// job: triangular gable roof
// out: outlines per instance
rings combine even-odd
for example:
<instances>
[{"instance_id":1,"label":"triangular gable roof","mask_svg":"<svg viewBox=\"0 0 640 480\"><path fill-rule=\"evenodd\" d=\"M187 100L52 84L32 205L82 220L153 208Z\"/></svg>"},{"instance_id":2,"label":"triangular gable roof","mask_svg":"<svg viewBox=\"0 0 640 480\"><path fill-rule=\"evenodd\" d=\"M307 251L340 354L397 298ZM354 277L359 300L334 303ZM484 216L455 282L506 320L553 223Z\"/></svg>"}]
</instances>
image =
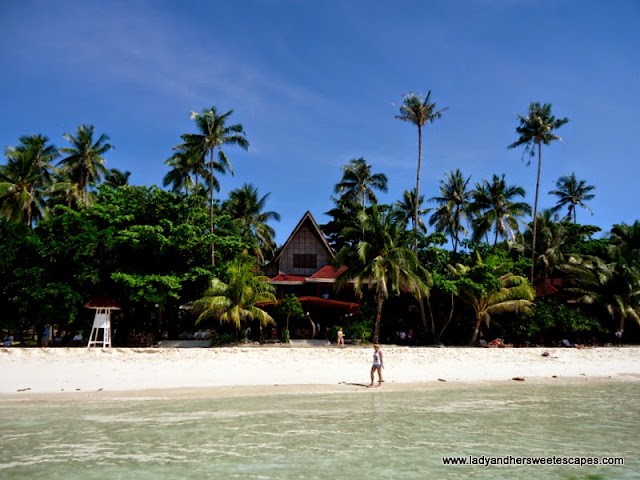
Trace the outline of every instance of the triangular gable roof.
<instances>
[{"instance_id":1,"label":"triangular gable roof","mask_svg":"<svg viewBox=\"0 0 640 480\"><path fill-rule=\"evenodd\" d=\"M306 212L294 229L281 249L279 254L273 259L267 267L272 264L274 264L279 261L282 254L287 248L300 229L308 221L311 225L311 230L315 232L322 245L324 246L329 253L332 259L336 257L326 238L314 218L310 211L306 211Z\"/></svg>"}]
</instances>

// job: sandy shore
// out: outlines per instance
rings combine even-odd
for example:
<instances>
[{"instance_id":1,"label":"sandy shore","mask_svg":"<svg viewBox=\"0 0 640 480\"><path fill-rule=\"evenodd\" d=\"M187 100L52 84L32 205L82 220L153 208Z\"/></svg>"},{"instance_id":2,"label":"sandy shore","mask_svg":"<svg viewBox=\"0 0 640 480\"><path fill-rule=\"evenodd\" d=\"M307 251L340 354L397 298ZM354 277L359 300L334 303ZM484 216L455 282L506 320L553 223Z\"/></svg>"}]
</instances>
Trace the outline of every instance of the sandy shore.
<instances>
[{"instance_id":1,"label":"sandy shore","mask_svg":"<svg viewBox=\"0 0 640 480\"><path fill-rule=\"evenodd\" d=\"M169 390L192 396L199 390L217 389L219 393L258 394L267 392L276 385L282 393L297 391L329 391L360 388L368 383L372 352L370 347L349 347L342 349L331 347L299 348L247 346L234 348L144 349L106 349L62 348L34 349L0 348L0 394L5 397L16 396L32 397L36 394L67 394L77 392L131 392ZM385 364L383 389L409 388L413 385L429 383L509 381L516 376L532 382L547 379L608 379L616 381L640 381L640 347L571 349L547 349L549 356L543 356L541 348L499 349L465 348L414 348L383 346Z\"/></svg>"}]
</instances>

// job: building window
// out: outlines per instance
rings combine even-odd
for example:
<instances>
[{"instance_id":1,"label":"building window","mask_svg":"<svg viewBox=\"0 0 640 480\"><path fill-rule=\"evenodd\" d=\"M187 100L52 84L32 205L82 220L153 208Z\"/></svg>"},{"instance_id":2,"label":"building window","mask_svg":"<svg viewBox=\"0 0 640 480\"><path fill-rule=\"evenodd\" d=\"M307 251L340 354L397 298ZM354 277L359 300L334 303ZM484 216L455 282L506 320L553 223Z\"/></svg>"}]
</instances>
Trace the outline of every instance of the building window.
<instances>
[{"instance_id":1,"label":"building window","mask_svg":"<svg viewBox=\"0 0 640 480\"><path fill-rule=\"evenodd\" d=\"M317 258L316 254L293 254L293 264L294 268L313 268L313 269L317 268Z\"/></svg>"}]
</instances>

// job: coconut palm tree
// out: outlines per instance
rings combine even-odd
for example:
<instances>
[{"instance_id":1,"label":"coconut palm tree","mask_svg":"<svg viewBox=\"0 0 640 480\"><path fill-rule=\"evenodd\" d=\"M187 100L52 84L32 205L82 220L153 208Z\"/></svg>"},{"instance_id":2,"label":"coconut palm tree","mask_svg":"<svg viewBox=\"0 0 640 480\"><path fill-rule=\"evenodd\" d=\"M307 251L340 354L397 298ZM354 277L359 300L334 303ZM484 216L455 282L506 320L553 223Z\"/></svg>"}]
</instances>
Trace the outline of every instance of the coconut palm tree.
<instances>
[{"instance_id":1,"label":"coconut palm tree","mask_svg":"<svg viewBox=\"0 0 640 480\"><path fill-rule=\"evenodd\" d=\"M103 155L115 147L108 143L109 137L105 134L101 134L98 139L94 141L95 126L91 125L81 125L76 130L75 136L68 134L62 135L73 146L60 148L60 152L69 155L59 161L61 172L67 175L73 183L77 183L81 194L82 202L85 206L89 205L89 197L88 190L90 183L99 181L108 171L105 166Z\"/></svg>"},{"instance_id":2,"label":"coconut palm tree","mask_svg":"<svg viewBox=\"0 0 640 480\"><path fill-rule=\"evenodd\" d=\"M413 293L420 302L428 293L427 284L420 278L428 278L428 273L421 268L415 254L409 249L403 246L405 234L404 226L391 211L381 210L376 204L367 211L363 210L358 214L359 228L345 229L345 235L360 239L355 247L347 247L338 252L336 259L336 266L348 265L349 269L337 279L337 286L343 285L352 279L356 291L361 294L364 286L375 292L376 316L373 342L379 342L382 308L390 292L404 291ZM364 231L364 239L361 238Z\"/></svg>"},{"instance_id":3,"label":"coconut palm tree","mask_svg":"<svg viewBox=\"0 0 640 480\"><path fill-rule=\"evenodd\" d=\"M230 110L223 114L219 114L216 108L212 106L210 109L203 109L201 113L192 112L191 117L195 122L199 133L191 134L187 133L181 136L183 143L173 148L177 152L182 152L192 162L196 165L207 165L208 169L210 202L210 234L214 234L214 190L216 183L215 172L224 173L228 170L233 174L233 169L222 147L228 145L235 145L245 150L250 148L242 124L226 125L234 110ZM211 258L212 266L215 265L215 245L212 237L211 248ZM217 148L218 161L214 160Z\"/></svg>"},{"instance_id":4,"label":"coconut palm tree","mask_svg":"<svg viewBox=\"0 0 640 480\"><path fill-rule=\"evenodd\" d=\"M531 208L527 203L515 201L517 197L525 197L525 191L522 187L506 184L505 173L500 177L494 173L491 183L486 180L476 184L475 188L471 193L471 201L468 207L468 211L472 218L473 240L478 242L483 237L488 237L488 233L493 229L494 233L494 247L496 246L499 238L515 240L515 234L519 229L519 219L525 215L531 215Z\"/></svg>"},{"instance_id":5,"label":"coconut palm tree","mask_svg":"<svg viewBox=\"0 0 640 480\"><path fill-rule=\"evenodd\" d=\"M217 278L212 279L209 287L205 292L203 297L194 303L194 311L199 314L197 323L210 318L216 319L224 323L231 323L239 331L243 322L258 320L262 326L275 323L272 317L266 312L256 306L257 303L275 301L274 287L268 283L268 278L260 274L254 262L245 258L237 258L229 264L226 270L226 283Z\"/></svg>"},{"instance_id":6,"label":"coconut palm tree","mask_svg":"<svg viewBox=\"0 0 640 480\"><path fill-rule=\"evenodd\" d=\"M49 139L41 135L20 137L20 145L6 149L7 164L0 167L0 210L7 219L20 223L32 224L33 220L45 217L47 213L46 200L47 192L52 183L51 171L52 167L51 163L58 155L57 149L52 145L47 145Z\"/></svg>"},{"instance_id":7,"label":"coconut palm tree","mask_svg":"<svg viewBox=\"0 0 640 480\"><path fill-rule=\"evenodd\" d=\"M543 294L546 295L546 279L550 277L554 269L565 261L563 251L567 237L565 226L566 222L561 221L557 215L553 215L551 211L547 209L539 213L537 224L537 238L536 251L533 257L536 260L534 266L538 275L543 279ZM524 236L526 239L533 232L526 232Z\"/></svg>"},{"instance_id":8,"label":"coconut palm tree","mask_svg":"<svg viewBox=\"0 0 640 480\"><path fill-rule=\"evenodd\" d=\"M585 180L578 181L574 173L568 176L561 176L556 183L556 190L549 191L549 194L555 195L559 198L556 204L550 211L556 213L568 206L568 217L573 219L573 223L577 223L577 206L581 206L587 210L593 215L593 211L583 202L585 202L594 198L595 194L589 193L595 189L595 187L587 184Z\"/></svg>"},{"instance_id":9,"label":"coconut palm tree","mask_svg":"<svg viewBox=\"0 0 640 480\"><path fill-rule=\"evenodd\" d=\"M469 345L475 345L483 323L489 328L492 316L500 314L513 313L530 313L535 297L535 290L526 278L509 273L496 277L494 273L496 269L481 263L475 267L458 264L454 266L448 265L449 269L456 277L466 279L466 282L459 282L459 292L465 302L473 308L475 314L474 321L474 330ZM477 282L480 277L485 282Z\"/></svg>"},{"instance_id":10,"label":"coconut palm tree","mask_svg":"<svg viewBox=\"0 0 640 480\"><path fill-rule=\"evenodd\" d=\"M206 196L208 191L208 187L210 183L210 179L207 173L206 165L197 159L192 158L188 151L176 151L165 163L171 170L163 177L163 186L170 186L173 193L178 193L183 190L185 195L193 194ZM220 185L218 179L214 178L214 187L216 192L220 192ZM203 178L205 186L199 181Z\"/></svg>"},{"instance_id":11,"label":"coconut palm tree","mask_svg":"<svg viewBox=\"0 0 640 480\"><path fill-rule=\"evenodd\" d=\"M274 211L264 211L270 192L259 198L257 188L250 184L244 184L243 186L230 192L229 199L223 204L223 210L229 213L232 219L239 227L243 238L248 238L255 246L255 254L258 261L264 262L266 254L272 255L276 246L274 239L276 231L266 223L272 220L280 221L280 215Z\"/></svg>"},{"instance_id":12,"label":"coconut palm tree","mask_svg":"<svg viewBox=\"0 0 640 480\"><path fill-rule=\"evenodd\" d=\"M404 223L406 226L410 221L413 227L415 220L414 214L416 210L416 190L412 188L411 192L404 189L402 199L396 202L394 206L399 217ZM423 208L422 206L424 202L424 196L422 195L417 207L419 213L418 220L418 231L423 234L427 233L427 228L422 218L422 216L430 212L431 209ZM411 228L415 231L416 229Z\"/></svg>"},{"instance_id":13,"label":"coconut palm tree","mask_svg":"<svg viewBox=\"0 0 640 480\"><path fill-rule=\"evenodd\" d=\"M418 153L416 183L416 198L420 198L420 183L422 160L422 127L440 118L447 107L437 110L436 103L430 101L431 92L430 89L425 97L411 93L403 96L403 104L400 108L400 114L395 118L414 124L418 130ZM414 213L414 252L417 252L417 231L419 220L418 204L416 202L416 209Z\"/></svg>"},{"instance_id":14,"label":"coconut palm tree","mask_svg":"<svg viewBox=\"0 0 640 480\"><path fill-rule=\"evenodd\" d=\"M467 217L467 210L471 193L467 188L471 177L465 179L459 168L446 174L446 181L440 181L440 196L433 197L428 200L439 204L439 205L429 219L429 225L435 225L437 229L450 235L454 252L456 252L460 239L460 233L466 234L467 230L463 224L463 220Z\"/></svg>"},{"instance_id":15,"label":"coconut palm tree","mask_svg":"<svg viewBox=\"0 0 640 480\"><path fill-rule=\"evenodd\" d=\"M104 181L105 184L115 188L124 186L128 185L128 180L132 172L126 171L124 172L115 168L113 168L108 170L105 176Z\"/></svg>"},{"instance_id":16,"label":"coconut palm tree","mask_svg":"<svg viewBox=\"0 0 640 480\"><path fill-rule=\"evenodd\" d=\"M543 144L548 145L557 140L562 140L562 138L552 133L570 121L567 117L556 119L551 112L552 104L544 104L542 105L538 102L530 103L527 116L517 115L521 124L515 129L519 136L518 140L506 147L510 149L525 145L523 156L528 153L530 157L534 157L537 151L538 157L538 164L533 216L534 220L532 240L532 251L535 256L536 248L536 232L540 177L541 173L542 161L541 149ZM533 281L535 258L532 257L531 278L531 283Z\"/></svg>"},{"instance_id":17,"label":"coconut palm tree","mask_svg":"<svg viewBox=\"0 0 640 480\"><path fill-rule=\"evenodd\" d=\"M594 304L603 310L614 321L618 321L619 329L623 333L626 320L633 320L640 324L640 276L636 269L628 270L623 269L618 263L592 256L582 255L571 255L567 262L559 267L565 274L566 291L575 295L579 303Z\"/></svg>"},{"instance_id":18,"label":"coconut palm tree","mask_svg":"<svg viewBox=\"0 0 640 480\"><path fill-rule=\"evenodd\" d=\"M343 174L340 182L336 184L334 189L335 193L340 194L348 199L358 201L364 209L367 201L370 203L378 203L373 189L387 193L388 188L387 186L388 180L386 175L379 173L371 174L371 165L367 163L363 157L359 158L350 160L349 164L343 166L342 169Z\"/></svg>"}]
</instances>

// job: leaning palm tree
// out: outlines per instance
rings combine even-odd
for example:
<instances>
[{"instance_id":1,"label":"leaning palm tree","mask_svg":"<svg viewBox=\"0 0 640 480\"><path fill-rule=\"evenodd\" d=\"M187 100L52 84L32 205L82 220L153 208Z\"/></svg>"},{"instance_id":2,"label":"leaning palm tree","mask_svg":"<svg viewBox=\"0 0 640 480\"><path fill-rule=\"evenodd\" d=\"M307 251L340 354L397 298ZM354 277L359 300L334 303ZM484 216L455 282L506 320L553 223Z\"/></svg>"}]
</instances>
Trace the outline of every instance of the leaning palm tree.
<instances>
[{"instance_id":1,"label":"leaning palm tree","mask_svg":"<svg viewBox=\"0 0 640 480\"><path fill-rule=\"evenodd\" d=\"M368 213L363 210L358 214L359 228L345 228L345 235L360 239L355 247L347 247L338 252L336 259L336 266L348 265L349 269L336 280L338 287L353 279L355 289L358 293L362 293L364 285L375 291L376 315L373 342L379 342L382 308L391 291L398 293L402 290L414 294L420 302L428 293L427 284L420 278L428 278L428 274L420 266L416 256L411 250L403 246L405 233L404 226L392 212L380 210L377 205L373 205ZM365 239L361 239L363 231Z\"/></svg>"},{"instance_id":2,"label":"leaning palm tree","mask_svg":"<svg viewBox=\"0 0 640 480\"><path fill-rule=\"evenodd\" d=\"M442 114L448 107L438 110L437 111L435 102L431 103L430 100L431 91L429 90L425 98L420 95L410 93L403 96L403 104L400 108L400 114L396 118L416 125L418 130L418 153L416 183L416 198L420 198L420 182L422 158L422 127L440 118ZM416 209L414 213L414 252L417 252L417 241L418 237L417 233L419 213L418 210L418 205L416 202Z\"/></svg>"},{"instance_id":3,"label":"leaning palm tree","mask_svg":"<svg viewBox=\"0 0 640 480\"><path fill-rule=\"evenodd\" d=\"M75 136L68 134L64 134L63 137L70 142L72 146L60 148L61 153L68 154L58 164L62 166L61 172L68 175L73 183L77 183L82 196L82 202L85 206L89 205L89 194L88 189L91 182L99 181L108 171L105 166L105 160L102 156L114 147L108 143L109 138L107 134L101 134L98 139L94 141L94 133L95 127L92 125L81 125L76 130Z\"/></svg>"},{"instance_id":4,"label":"leaning palm tree","mask_svg":"<svg viewBox=\"0 0 640 480\"><path fill-rule=\"evenodd\" d=\"M222 147L226 145L236 145L247 151L249 143L245 136L242 124L226 125L234 110L230 110L220 115L214 106L209 109L204 109L201 113L192 112L191 117L195 122L199 133L191 134L185 134L181 136L183 143L173 148L175 151L184 153L190 161L197 165L207 165L208 169L210 201L210 231L212 235L211 248L211 264L215 266L215 247L213 238L214 228L214 187L216 183L215 172L224 173L228 170L233 174L233 169ZM214 160L217 148L218 161Z\"/></svg>"},{"instance_id":5,"label":"leaning palm tree","mask_svg":"<svg viewBox=\"0 0 640 480\"><path fill-rule=\"evenodd\" d=\"M584 203L594 198L596 194L590 193L595 187L587 184L585 180L578 181L574 173L568 176L561 176L556 183L556 188L548 193L558 197L558 201L551 211L555 213L568 206L568 210L567 217L572 218L574 223L577 223L577 216L576 212L578 206L587 209L593 216L593 211Z\"/></svg>"},{"instance_id":6,"label":"leaning palm tree","mask_svg":"<svg viewBox=\"0 0 640 480\"><path fill-rule=\"evenodd\" d=\"M226 270L227 283L217 278L212 279L209 287L205 292L203 297L194 303L194 311L199 314L197 323L210 318L217 319L223 323L230 323L239 331L243 322L258 320L262 326L275 323L272 317L266 312L256 306L257 303L275 301L274 287L268 283L268 278L260 274L257 267L252 261L242 258L237 258L229 264Z\"/></svg>"},{"instance_id":7,"label":"leaning palm tree","mask_svg":"<svg viewBox=\"0 0 640 480\"><path fill-rule=\"evenodd\" d=\"M530 103L527 116L517 115L521 124L515 129L519 136L518 140L506 147L510 149L525 145L523 156L528 153L533 157L538 153L538 164L533 216L534 220L532 242L532 251L535 255L536 247L537 210L538 204L540 178L542 162L541 149L543 144L548 146L551 142L563 139L552 132L568 123L569 119L565 117L557 120L551 113L551 104L544 104L542 105L538 102ZM535 259L532 257L531 278L532 283L533 281Z\"/></svg>"},{"instance_id":8,"label":"leaning palm tree","mask_svg":"<svg viewBox=\"0 0 640 480\"><path fill-rule=\"evenodd\" d=\"M471 193L467 188L471 177L465 179L459 168L446 174L446 181L440 181L440 196L433 197L428 200L439 204L439 205L429 219L429 225L435 225L437 229L450 235L454 252L456 252L460 241L460 233L467 234L463 221L468 215L467 211L469 204L469 200Z\"/></svg>"},{"instance_id":9,"label":"leaning palm tree","mask_svg":"<svg viewBox=\"0 0 640 480\"><path fill-rule=\"evenodd\" d=\"M525 215L531 215L531 208L527 203L515 201L516 197L525 197L525 188L513 185L506 185L505 174L500 177L494 173L491 184L486 180L476 184L475 188L471 193L471 201L468 209L472 218L473 240L478 241L483 237L488 237L488 233L493 229L494 233L494 247L496 246L499 238L515 240L515 234L519 229L519 219Z\"/></svg>"},{"instance_id":10,"label":"leaning palm tree","mask_svg":"<svg viewBox=\"0 0 640 480\"><path fill-rule=\"evenodd\" d=\"M250 241L255 247L256 259L260 262L264 262L266 256L272 255L276 246L274 239L276 231L266 223L272 220L280 221L280 215L274 211L264 211L270 192L259 198L257 188L250 184L244 184L243 186L230 192L229 199L223 204L223 210L229 213L234 223L239 226L242 236Z\"/></svg>"},{"instance_id":11,"label":"leaning palm tree","mask_svg":"<svg viewBox=\"0 0 640 480\"><path fill-rule=\"evenodd\" d=\"M6 149L7 164L0 167L0 210L9 220L30 225L34 219L44 218L47 214L46 201L47 193L53 182L51 173L52 167L51 163L58 155L57 149L52 145L47 145L48 139L41 135L20 137L20 145Z\"/></svg>"},{"instance_id":12,"label":"leaning palm tree","mask_svg":"<svg viewBox=\"0 0 640 480\"><path fill-rule=\"evenodd\" d=\"M358 201L364 209L367 201L371 203L378 203L373 189L385 192L388 190L387 184L388 182L386 175L380 173L372 174L371 167L362 156L359 158L350 160L349 164L343 166L342 169L343 174L340 182L336 184L334 189L335 193L340 194L349 200Z\"/></svg>"}]
</instances>

